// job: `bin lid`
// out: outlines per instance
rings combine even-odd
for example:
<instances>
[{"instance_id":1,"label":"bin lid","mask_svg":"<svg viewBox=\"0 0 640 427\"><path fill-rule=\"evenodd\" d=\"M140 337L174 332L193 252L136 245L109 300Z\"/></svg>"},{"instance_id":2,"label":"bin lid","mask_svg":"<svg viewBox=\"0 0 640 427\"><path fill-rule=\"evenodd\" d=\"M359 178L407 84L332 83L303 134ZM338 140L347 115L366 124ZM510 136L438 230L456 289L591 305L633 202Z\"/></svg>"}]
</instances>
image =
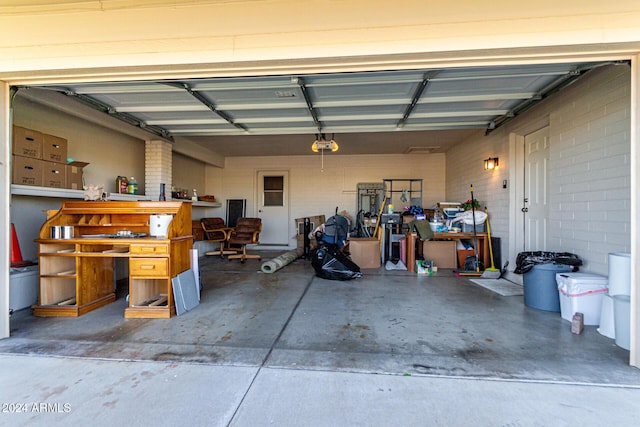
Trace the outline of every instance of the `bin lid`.
<instances>
[{"instance_id":1,"label":"bin lid","mask_svg":"<svg viewBox=\"0 0 640 427\"><path fill-rule=\"evenodd\" d=\"M537 264L533 265L532 269L541 270L545 270L559 272L567 272L571 270L572 268L571 266L563 264L549 263L543 263L541 264Z\"/></svg>"},{"instance_id":2,"label":"bin lid","mask_svg":"<svg viewBox=\"0 0 640 427\"><path fill-rule=\"evenodd\" d=\"M608 278L604 276L594 274L577 272L575 273L556 273L556 280L560 293L570 296L580 296L597 293L604 293L608 291Z\"/></svg>"},{"instance_id":3,"label":"bin lid","mask_svg":"<svg viewBox=\"0 0 640 427\"><path fill-rule=\"evenodd\" d=\"M604 287L608 287L608 277L596 274L580 272L563 272L556 274L556 281L559 283L566 283L570 285L577 285L579 284L587 286Z\"/></svg>"}]
</instances>

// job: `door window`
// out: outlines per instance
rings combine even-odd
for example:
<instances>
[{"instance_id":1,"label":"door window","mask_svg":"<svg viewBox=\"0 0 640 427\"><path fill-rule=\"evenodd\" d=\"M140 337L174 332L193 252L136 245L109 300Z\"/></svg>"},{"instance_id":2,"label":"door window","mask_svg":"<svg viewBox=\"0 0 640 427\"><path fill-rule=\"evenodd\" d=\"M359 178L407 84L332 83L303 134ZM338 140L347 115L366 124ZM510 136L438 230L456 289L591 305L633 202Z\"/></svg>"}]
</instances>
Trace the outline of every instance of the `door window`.
<instances>
[{"instance_id":1,"label":"door window","mask_svg":"<svg viewBox=\"0 0 640 427\"><path fill-rule=\"evenodd\" d=\"M263 206L284 206L284 176L264 176L263 180L263 186L264 190L263 197Z\"/></svg>"}]
</instances>

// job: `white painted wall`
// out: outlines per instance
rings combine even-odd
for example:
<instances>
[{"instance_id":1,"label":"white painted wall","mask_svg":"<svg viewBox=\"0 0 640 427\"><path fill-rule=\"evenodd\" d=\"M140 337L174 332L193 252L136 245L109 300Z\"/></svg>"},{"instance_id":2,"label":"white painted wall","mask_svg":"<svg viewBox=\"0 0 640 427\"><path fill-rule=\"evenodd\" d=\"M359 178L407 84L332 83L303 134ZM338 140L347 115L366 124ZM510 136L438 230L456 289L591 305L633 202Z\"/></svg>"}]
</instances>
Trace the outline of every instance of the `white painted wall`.
<instances>
[{"instance_id":1,"label":"white painted wall","mask_svg":"<svg viewBox=\"0 0 640 427\"><path fill-rule=\"evenodd\" d=\"M406 0L373 3L369 0L268 0L237 1L183 0L156 2L125 0L78 2L61 0L44 2L17 2L11 7L0 9L0 76L30 78L23 70L79 69L101 67L105 73L136 76L136 65L158 65L157 73L165 76L181 69L166 64L211 64L203 67L218 73L233 69L246 60L258 72L262 66L255 61L275 61L320 58L313 66L317 70L338 69L362 61L354 58L376 55L405 55L424 64L436 57L454 64L467 54L475 58L504 58L499 49L527 48L530 54L562 51L568 54L594 51L588 48L576 49L576 45L599 45L640 41L640 4L635 0L602 1L584 0L517 2L510 0L459 0L453 9L449 2ZM380 58L377 62L380 67L395 61ZM90 79L96 74L82 74ZM449 55L453 51L464 54Z\"/></svg>"},{"instance_id":2,"label":"white painted wall","mask_svg":"<svg viewBox=\"0 0 640 427\"><path fill-rule=\"evenodd\" d=\"M144 194L144 168L145 150L144 141L97 125L38 103L31 101L20 96L16 96L13 105L13 124L64 138L68 140L68 157L90 163L83 170L84 183L103 185L106 192L116 192L116 176L121 175L136 178L139 188L139 194Z\"/></svg>"},{"instance_id":3,"label":"white painted wall","mask_svg":"<svg viewBox=\"0 0 640 427\"><path fill-rule=\"evenodd\" d=\"M197 189L198 196L202 196L206 194L206 179L205 164L202 162L185 156L180 154L174 153L172 159L172 185L178 188L182 188L187 189L189 198L191 197L193 188ZM167 197L170 197L170 188L167 188Z\"/></svg>"},{"instance_id":4,"label":"white painted wall","mask_svg":"<svg viewBox=\"0 0 640 427\"><path fill-rule=\"evenodd\" d=\"M511 186L511 177L521 172L509 168L514 160L509 140L512 134L525 135L548 124L551 138L550 166L550 224L548 249L552 251L565 251L577 254L586 262L581 270L608 275L607 256L609 252L630 252L630 69L626 64L593 71L572 86L551 97L505 126L485 137L483 132L447 152L447 199L467 199L469 184L473 183L476 197L481 204L489 206L492 231L495 236L501 237L503 262L513 240L513 218L507 213L519 211L520 201L513 200L514 190ZM500 157L500 168L492 172L483 171L483 158ZM517 250L513 248L510 257L510 268L514 269ZM508 178L509 189L502 189L502 182Z\"/></svg>"},{"instance_id":5,"label":"white painted wall","mask_svg":"<svg viewBox=\"0 0 640 427\"><path fill-rule=\"evenodd\" d=\"M337 206L339 211L345 210L355 219L357 206L356 185L361 182L381 182L384 178L397 179L413 178L423 180L423 206L428 207L444 199L445 193L445 158L444 154L418 155L394 155L390 156L374 155L353 156L330 154L324 156L324 167L322 171L320 154L307 156L239 157L227 158L224 170L208 167L207 190L211 192L224 204L226 199L247 199L247 216L257 215L255 199L257 170L277 169L289 171L290 194L290 246L295 247L295 229L293 219L308 216L319 215L332 216ZM220 216L224 217L224 211L220 209ZM401 207L397 204L397 211Z\"/></svg>"},{"instance_id":6,"label":"white painted wall","mask_svg":"<svg viewBox=\"0 0 640 427\"><path fill-rule=\"evenodd\" d=\"M140 193L144 195L144 141L123 134L88 122L18 96L13 101L13 124L68 139L68 157L91 163L84 170L84 179L86 184L103 184L107 192L116 192L115 180L117 175L135 176L138 182ZM63 200L55 198L24 196L12 196L10 200L10 221L15 224L23 259L30 260L37 257L37 245L33 242L46 218L43 210L59 209Z\"/></svg>"}]
</instances>

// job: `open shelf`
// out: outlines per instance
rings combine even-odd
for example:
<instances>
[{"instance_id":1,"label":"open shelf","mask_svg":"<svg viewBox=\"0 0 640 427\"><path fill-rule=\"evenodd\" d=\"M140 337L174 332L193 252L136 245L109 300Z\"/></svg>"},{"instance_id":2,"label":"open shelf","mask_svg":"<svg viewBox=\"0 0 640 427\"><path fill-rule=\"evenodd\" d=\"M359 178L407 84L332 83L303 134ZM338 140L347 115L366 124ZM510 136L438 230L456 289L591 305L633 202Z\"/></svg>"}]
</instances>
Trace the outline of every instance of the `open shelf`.
<instances>
[{"instance_id":1,"label":"open shelf","mask_svg":"<svg viewBox=\"0 0 640 427\"><path fill-rule=\"evenodd\" d=\"M84 190L77 190L45 187L21 185L17 184L11 184L11 195L18 195L44 197L71 199L84 199ZM109 200L122 201L148 201L151 199L144 195L121 194L117 193L110 193Z\"/></svg>"}]
</instances>

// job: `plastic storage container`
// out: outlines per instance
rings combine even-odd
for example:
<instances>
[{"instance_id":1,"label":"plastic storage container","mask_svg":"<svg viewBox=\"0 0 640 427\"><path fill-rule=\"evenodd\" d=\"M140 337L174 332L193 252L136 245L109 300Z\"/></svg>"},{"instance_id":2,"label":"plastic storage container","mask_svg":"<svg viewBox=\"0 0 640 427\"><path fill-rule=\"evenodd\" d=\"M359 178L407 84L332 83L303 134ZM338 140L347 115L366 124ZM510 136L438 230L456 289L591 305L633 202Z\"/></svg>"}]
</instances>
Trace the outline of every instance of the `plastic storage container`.
<instances>
[{"instance_id":1,"label":"plastic storage container","mask_svg":"<svg viewBox=\"0 0 640 427\"><path fill-rule=\"evenodd\" d=\"M543 264L534 265L523 277L524 302L526 306L536 309L553 312L560 312L560 304L556 279L556 274L570 271L573 267L562 264L547 263Z\"/></svg>"},{"instance_id":2,"label":"plastic storage container","mask_svg":"<svg viewBox=\"0 0 640 427\"><path fill-rule=\"evenodd\" d=\"M568 321L572 321L573 315L577 312L583 313L584 317L584 325L599 325L603 298L608 290L608 281L607 277L595 274L574 272L556 274L556 279L559 296L562 318Z\"/></svg>"},{"instance_id":3,"label":"plastic storage container","mask_svg":"<svg viewBox=\"0 0 640 427\"><path fill-rule=\"evenodd\" d=\"M630 278L631 262L630 253L608 253L608 259L609 295L613 296L618 295L630 295Z\"/></svg>"},{"instance_id":4,"label":"plastic storage container","mask_svg":"<svg viewBox=\"0 0 640 427\"><path fill-rule=\"evenodd\" d=\"M29 266L29 267L10 269L10 276L9 308L17 311L23 309L30 307L32 305L37 303L38 297L38 266Z\"/></svg>"},{"instance_id":5,"label":"plastic storage container","mask_svg":"<svg viewBox=\"0 0 640 427\"><path fill-rule=\"evenodd\" d=\"M614 305L614 309L615 343L620 347L627 350L630 350L630 297L626 295L613 295Z\"/></svg>"},{"instance_id":6,"label":"plastic storage container","mask_svg":"<svg viewBox=\"0 0 640 427\"><path fill-rule=\"evenodd\" d=\"M597 328L597 332L609 338L615 339L614 306L613 298L608 294L604 294L602 301L602 305L601 310L599 327Z\"/></svg>"}]
</instances>

